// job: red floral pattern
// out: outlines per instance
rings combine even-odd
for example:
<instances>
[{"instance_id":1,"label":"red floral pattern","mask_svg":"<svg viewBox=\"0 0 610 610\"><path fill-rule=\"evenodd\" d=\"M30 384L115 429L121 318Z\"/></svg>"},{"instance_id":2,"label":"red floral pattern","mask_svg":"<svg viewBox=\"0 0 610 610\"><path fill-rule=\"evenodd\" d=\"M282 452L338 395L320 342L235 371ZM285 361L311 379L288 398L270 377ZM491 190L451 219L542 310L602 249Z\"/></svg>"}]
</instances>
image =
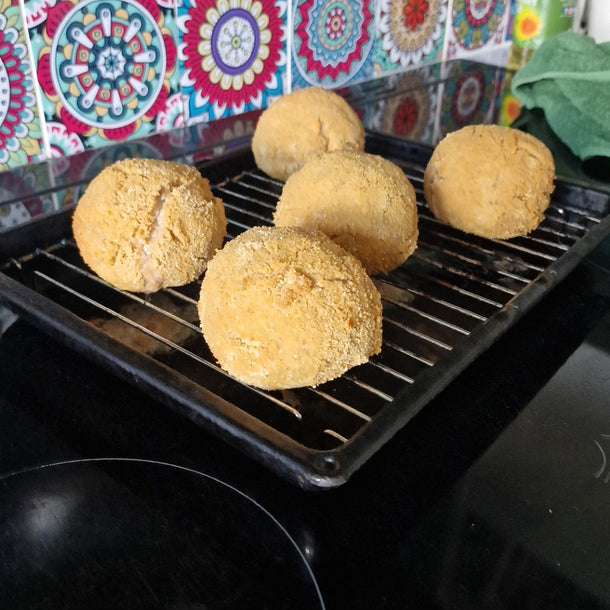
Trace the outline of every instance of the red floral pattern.
<instances>
[{"instance_id":1,"label":"red floral pattern","mask_svg":"<svg viewBox=\"0 0 610 610\"><path fill-rule=\"evenodd\" d=\"M374 10L371 6L372 2L361 0L351 3L346 0L342 2L318 2L314 0L302 0L298 5L298 18L295 30L295 42L298 46L298 56L303 64L304 72L310 77L315 76L313 82L319 83L327 79L334 83L343 82L356 72L365 59L373 39L371 26L374 21ZM332 5L330 10L325 10Z\"/></svg>"},{"instance_id":2,"label":"red floral pattern","mask_svg":"<svg viewBox=\"0 0 610 610\"><path fill-rule=\"evenodd\" d=\"M403 11L405 27L415 31L417 27L424 23L427 11L430 9L427 0L405 0Z\"/></svg>"},{"instance_id":3,"label":"red floral pattern","mask_svg":"<svg viewBox=\"0 0 610 610\"><path fill-rule=\"evenodd\" d=\"M471 0L471 2L467 2L465 6L465 12L468 23L473 27L479 27L486 23L489 19L490 15L494 12L496 3L495 0Z\"/></svg>"},{"instance_id":4,"label":"red floral pattern","mask_svg":"<svg viewBox=\"0 0 610 610\"><path fill-rule=\"evenodd\" d=\"M396 135L402 136L406 136L411 133L418 117L419 111L417 103L411 98L407 97L397 109L394 119L394 131Z\"/></svg>"},{"instance_id":5,"label":"red floral pattern","mask_svg":"<svg viewBox=\"0 0 610 610\"><path fill-rule=\"evenodd\" d=\"M19 58L13 54L12 44L9 40L5 40L4 32L0 31L0 58L8 76L10 91L10 97L9 110L0 126L0 147L3 148L7 145L7 140L15 137L16 133L16 128L22 123L21 115L25 108L24 98L26 94L26 89L24 85L25 76L20 69Z\"/></svg>"}]
</instances>

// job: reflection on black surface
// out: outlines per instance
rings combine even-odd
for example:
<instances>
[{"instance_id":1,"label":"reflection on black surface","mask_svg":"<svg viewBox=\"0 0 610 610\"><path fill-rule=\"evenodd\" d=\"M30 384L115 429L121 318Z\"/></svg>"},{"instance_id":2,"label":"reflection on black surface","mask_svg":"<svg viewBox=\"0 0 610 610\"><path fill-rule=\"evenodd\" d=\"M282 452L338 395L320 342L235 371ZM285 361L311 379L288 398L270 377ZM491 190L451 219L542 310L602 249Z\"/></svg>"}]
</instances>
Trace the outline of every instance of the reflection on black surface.
<instances>
[{"instance_id":1,"label":"reflection on black surface","mask_svg":"<svg viewBox=\"0 0 610 610\"><path fill-rule=\"evenodd\" d=\"M607 518L610 495L608 463L610 422L610 351L598 348L610 341L610 315L607 315L595 331L564 364L559 375L543 388L529 405L474 464L445 499L428 515L413 537L414 545L425 559L426 568L420 571L427 590L433 590L442 608L536 608L569 608L588 609L607 608L610 601L610 523Z\"/></svg>"},{"instance_id":2,"label":"reflection on black surface","mask_svg":"<svg viewBox=\"0 0 610 610\"><path fill-rule=\"evenodd\" d=\"M214 479L195 472L159 463L124 460L61 463L12 475L0 480L0 565L0 586L4 607L24 609L141 608L171 608L228 609L232 608L307 609L324 608L317 585L300 549L272 516L244 495Z\"/></svg>"}]
</instances>

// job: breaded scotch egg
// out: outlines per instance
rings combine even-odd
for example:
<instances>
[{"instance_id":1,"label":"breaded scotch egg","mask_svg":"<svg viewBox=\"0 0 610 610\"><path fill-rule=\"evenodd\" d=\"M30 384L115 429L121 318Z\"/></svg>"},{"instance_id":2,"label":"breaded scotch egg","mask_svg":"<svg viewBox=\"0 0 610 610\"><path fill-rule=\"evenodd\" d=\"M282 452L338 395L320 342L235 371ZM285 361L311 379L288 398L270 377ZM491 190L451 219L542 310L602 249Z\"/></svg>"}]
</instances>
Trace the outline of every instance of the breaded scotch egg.
<instances>
[{"instance_id":1,"label":"breaded scotch egg","mask_svg":"<svg viewBox=\"0 0 610 610\"><path fill-rule=\"evenodd\" d=\"M397 165L382 157L362 152L346 151L335 151L315 156L288 179L283 189L274 214L275 226L298 226L303 228L320 230L360 260L369 274L387 273L401 264L415 251L418 235L418 225L415 190L405 174Z\"/></svg>"},{"instance_id":2,"label":"breaded scotch egg","mask_svg":"<svg viewBox=\"0 0 610 610\"><path fill-rule=\"evenodd\" d=\"M203 335L213 355L224 370L242 382L267 390L314 386L336 378L352 367L363 363L381 350L382 310L380 294L358 260L320 232L312 232L297 228L253 227L227 243L210 262L202 283L198 309Z\"/></svg>"},{"instance_id":3,"label":"breaded scotch egg","mask_svg":"<svg viewBox=\"0 0 610 610\"><path fill-rule=\"evenodd\" d=\"M72 223L74 237L84 262L102 278L122 290L150 293L165 287L183 285L198 278L206 268L207 262L222 244L226 231L226 219L222 200L212 195L208 180L203 178L196 168L175 162L137 158L119 161L105 168L91 181L76 207Z\"/></svg>"},{"instance_id":4,"label":"breaded scotch egg","mask_svg":"<svg viewBox=\"0 0 610 610\"><path fill-rule=\"evenodd\" d=\"M434 216L449 225L468 233L488 238L506 239L527 234L536 228L544 218L554 188L555 166L551 152L541 141L531 135L513 128L494 125L476 125L464 127L449 134L437 145L427 165L424 176L424 190L427 203Z\"/></svg>"},{"instance_id":5,"label":"breaded scotch egg","mask_svg":"<svg viewBox=\"0 0 610 610\"><path fill-rule=\"evenodd\" d=\"M354 111L341 96L331 91L318 87L309 87L303 89L299 89L274 101L260 116L252 140L252 150L257 166L269 176L284 181L314 155L322 152L334 150L363 150L365 138L363 125Z\"/></svg>"}]
</instances>

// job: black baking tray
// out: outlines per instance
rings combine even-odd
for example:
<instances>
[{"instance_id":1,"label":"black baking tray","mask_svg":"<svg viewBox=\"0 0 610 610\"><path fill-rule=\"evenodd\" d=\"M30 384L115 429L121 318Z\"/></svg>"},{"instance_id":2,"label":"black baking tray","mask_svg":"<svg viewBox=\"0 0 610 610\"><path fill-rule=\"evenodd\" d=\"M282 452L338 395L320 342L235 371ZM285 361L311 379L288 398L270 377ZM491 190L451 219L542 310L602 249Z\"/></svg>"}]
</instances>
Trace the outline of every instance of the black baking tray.
<instances>
[{"instance_id":1,"label":"black baking tray","mask_svg":"<svg viewBox=\"0 0 610 610\"><path fill-rule=\"evenodd\" d=\"M4 232L0 238L0 303L152 396L304 489L326 489L341 485L424 406L581 261L610 231L610 195L558 180L545 221L530 235L509 240L489 240L459 232L434 219L424 202L422 179L432 148L396 138L368 132L367 151L387 157L402 167L417 190L420 235L416 251L401 267L374 280L382 295L384 311L382 352L366 363L319 387L270 393L252 388L226 375L214 361L199 330L196 308L200 282L150 295L129 294L115 289L90 272L81 260L71 236L71 208ZM226 206L229 239L252 226L272 223L272 214L283 185L256 169L249 145L198 165Z\"/></svg>"}]
</instances>

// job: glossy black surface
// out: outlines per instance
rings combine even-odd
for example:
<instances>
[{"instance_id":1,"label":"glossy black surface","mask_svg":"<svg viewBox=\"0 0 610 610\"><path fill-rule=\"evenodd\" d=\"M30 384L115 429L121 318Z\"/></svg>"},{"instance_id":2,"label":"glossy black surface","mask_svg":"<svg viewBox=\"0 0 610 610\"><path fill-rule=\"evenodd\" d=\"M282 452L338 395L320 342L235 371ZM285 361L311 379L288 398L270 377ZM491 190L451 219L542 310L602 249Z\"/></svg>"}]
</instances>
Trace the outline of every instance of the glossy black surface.
<instances>
[{"instance_id":1,"label":"glossy black surface","mask_svg":"<svg viewBox=\"0 0 610 610\"><path fill-rule=\"evenodd\" d=\"M248 497L216 480L193 471L158 462L129 460L77 460L57 463L9 475L0 480L0 498L2 565L0 587L8 608L63 609L128 607L133 608L288 608L312 609L323 608L317 584L301 551L276 520Z\"/></svg>"},{"instance_id":2,"label":"glossy black surface","mask_svg":"<svg viewBox=\"0 0 610 610\"><path fill-rule=\"evenodd\" d=\"M19 320L8 327L0 338L0 471L4 473L67 459L94 458L127 458L161 461L207 474L229 484L256 501L282 525L277 531L263 518L275 544L289 550L283 527L309 562L327 608L402 608L410 606L449 608L604 608L610 596L607 507L610 498L604 458L610 432L610 245L608 241L442 393L341 488L323 492L302 492L200 430L184 419ZM113 518L122 533L122 550L146 563L148 543L141 540L160 498L175 484L180 490L170 504L174 513L183 501L224 508L223 498L209 499L212 485L202 494L202 477L178 472L172 484L171 468L161 477L142 478L116 469L107 485L118 486L129 500L124 511L118 501ZM187 531L197 520L189 509L183 522L170 519L162 537L167 544L161 557L150 552L151 591L145 591L139 578L121 582L122 608L143 607L156 595L157 607L171 607L159 561L170 575L176 564L195 574L210 557L199 530ZM22 581L20 589L0 588L3 607L35 607L40 599L57 598L66 581L35 578ZM61 564L92 556L85 551L91 537L108 527L107 521L94 517L68 533L60 546L53 547ZM236 538L260 530L261 512L255 506L233 521ZM229 573L237 591L247 585L247 573L235 569L244 559L238 552L233 565L217 562L218 579ZM15 569L17 540L0 546L0 565L5 575ZM74 575L69 584L83 604L88 590L88 572ZM77 493L81 483L70 474L60 480L66 494ZM218 607L193 594L189 607ZM134 517L130 503L136 495L142 522ZM3 501L2 530L7 532L7 503ZM267 552L255 570L269 565ZM36 491L42 479L37 478L30 490ZM246 603L242 607L276 607ZM32 562L28 552L20 561Z\"/></svg>"}]
</instances>

